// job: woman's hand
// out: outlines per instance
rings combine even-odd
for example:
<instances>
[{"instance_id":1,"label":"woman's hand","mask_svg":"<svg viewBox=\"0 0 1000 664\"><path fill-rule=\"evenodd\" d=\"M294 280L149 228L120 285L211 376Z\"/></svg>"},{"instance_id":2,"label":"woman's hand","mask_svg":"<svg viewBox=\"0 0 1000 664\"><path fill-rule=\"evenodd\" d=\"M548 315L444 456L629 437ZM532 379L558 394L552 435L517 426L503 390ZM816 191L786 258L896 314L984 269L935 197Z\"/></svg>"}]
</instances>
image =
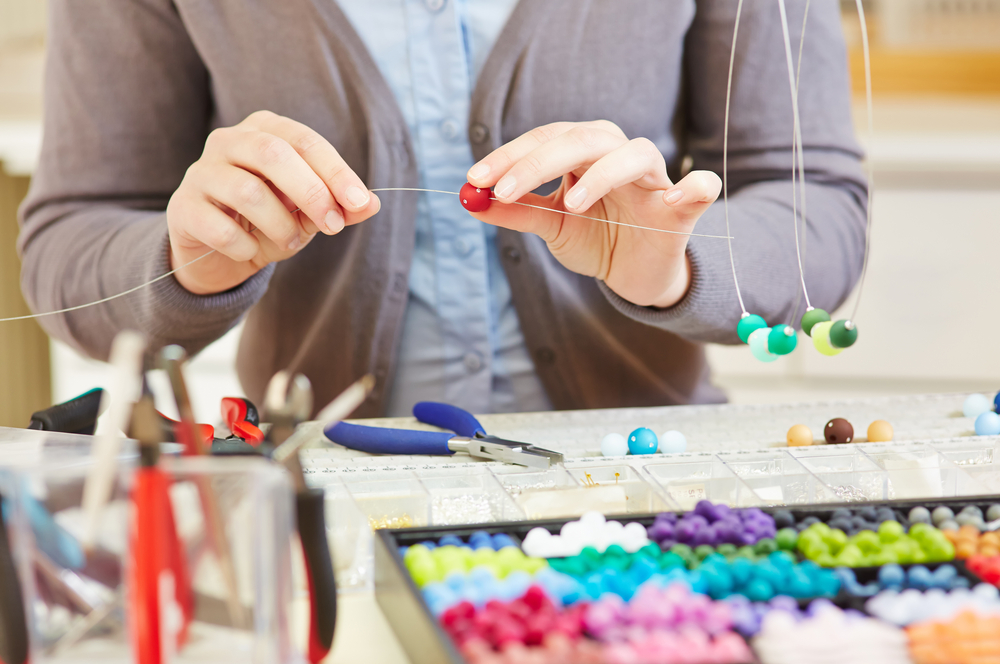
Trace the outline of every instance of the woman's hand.
<instances>
[{"instance_id":1,"label":"woman's hand","mask_svg":"<svg viewBox=\"0 0 1000 664\"><path fill-rule=\"evenodd\" d=\"M603 280L616 294L640 306L669 307L681 300L690 286L690 265L686 257L688 236L637 229L566 215L562 211L628 224L690 233L699 217L719 195L722 183L713 172L693 171L674 186L669 179L663 157L652 142L643 138L629 140L617 126L607 120L581 123L556 123L536 128L494 151L468 171L469 182L479 188L494 187L494 194L499 203L523 202L556 210L548 211L516 205L495 205L474 216L487 223L541 236L555 257L570 270ZM529 192L561 175L561 186L545 198Z\"/></svg>"},{"instance_id":2,"label":"woman's hand","mask_svg":"<svg viewBox=\"0 0 1000 664\"><path fill-rule=\"evenodd\" d=\"M180 267L213 249L217 252L174 274L183 287L195 294L219 293L237 286L269 263L289 258L303 248L318 231L332 236L348 225L360 223L378 212L381 204L326 139L311 129L290 119L261 110L234 127L217 129L209 135L202 157L189 168L182 182L169 201L167 211L172 268Z\"/></svg>"}]
</instances>

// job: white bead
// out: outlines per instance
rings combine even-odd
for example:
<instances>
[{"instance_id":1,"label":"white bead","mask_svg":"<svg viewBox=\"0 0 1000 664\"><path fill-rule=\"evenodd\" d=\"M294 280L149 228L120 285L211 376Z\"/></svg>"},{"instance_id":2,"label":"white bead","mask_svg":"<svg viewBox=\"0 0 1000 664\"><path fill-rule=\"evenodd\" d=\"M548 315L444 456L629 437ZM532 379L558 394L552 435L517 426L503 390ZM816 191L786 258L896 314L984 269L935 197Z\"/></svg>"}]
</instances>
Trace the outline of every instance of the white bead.
<instances>
[{"instance_id":1,"label":"white bead","mask_svg":"<svg viewBox=\"0 0 1000 664\"><path fill-rule=\"evenodd\" d=\"M602 455L607 457L624 456L629 452L627 439L622 435L617 433L612 433L607 435L602 439L600 447Z\"/></svg>"},{"instance_id":2,"label":"white bead","mask_svg":"<svg viewBox=\"0 0 1000 664\"><path fill-rule=\"evenodd\" d=\"M660 437L660 444L659 448L662 453L667 454L673 454L682 453L686 451L687 442L685 437L681 432L674 430L670 430L663 433Z\"/></svg>"}]
</instances>

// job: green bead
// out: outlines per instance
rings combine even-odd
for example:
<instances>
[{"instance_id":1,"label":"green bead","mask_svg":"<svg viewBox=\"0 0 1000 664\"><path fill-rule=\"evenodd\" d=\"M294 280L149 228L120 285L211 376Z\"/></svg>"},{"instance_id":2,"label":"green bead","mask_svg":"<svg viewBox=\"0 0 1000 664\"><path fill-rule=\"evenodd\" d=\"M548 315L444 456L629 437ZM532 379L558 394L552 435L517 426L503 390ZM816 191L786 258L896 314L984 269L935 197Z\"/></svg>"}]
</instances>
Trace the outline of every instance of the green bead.
<instances>
[{"instance_id":1,"label":"green bead","mask_svg":"<svg viewBox=\"0 0 1000 664\"><path fill-rule=\"evenodd\" d=\"M817 323L829 321L831 320L829 314L825 311L821 309L809 309L803 316L801 320L801 328L807 335L811 335L812 328Z\"/></svg>"},{"instance_id":2,"label":"green bead","mask_svg":"<svg viewBox=\"0 0 1000 664\"><path fill-rule=\"evenodd\" d=\"M845 320L839 320L833 324L830 330L830 341L831 345L837 348L846 348L852 346L858 338L858 329L852 322Z\"/></svg>"},{"instance_id":3,"label":"green bead","mask_svg":"<svg viewBox=\"0 0 1000 664\"><path fill-rule=\"evenodd\" d=\"M606 548L604 555L606 559L610 557L627 557L628 553L624 550L622 546L618 544L612 544Z\"/></svg>"},{"instance_id":4,"label":"green bead","mask_svg":"<svg viewBox=\"0 0 1000 664\"><path fill-rule=\"evenodd\" d=\"M682 559L686 559L692 555L692 550L690 546L682 543L678 543L670 548L670 552L674 553L681 557Z\"/></svg>"},{"instance_id":5,"label":"green bead","mask_svg":"<svg viewBox=\"0 0 1000 664\"><path fill-rule=\"evenodd\" d=\"M580 556L584 558L591 567L597 567L602 562L602 556L594 546L586 546L581 551ZM657 546L657 554L659 550Z\"/></svg>"},{"instance_id":6,"label":"green bead","mask_svg":"<svg viewBox=\"0 0 1000 664\"><path fill-rule=\"evenodd\" d=\"M655 543L651 543L639 549L638 553L643 554L650 558L655 560L661 555L661 551L659 545Z\"/></svg>"},{"instance_id":7,"label":"green bead","mask_svg":"<svg viewBox=\"0 0 1000 664\"><path fill-rule=\"evenodd\" d=\"M816 323L813 327L811 336L813 344L817 351L826 356L834 356L840 353L844 349L836 348L830 343L829 332L833 324L828 321Z\"/></svg>"},{"instance_id":8,"label":"green bead","mask_svg":"<svg viewBox=\"0 0 1000 664\"><path fill-rule=\"evenodd\" d=\"M839 529L832 529L828 535L824 537L824 541L830 548L832 553L835 555L847 544L848 538L845 532Z\"/></svg>"},{"instance_id":9,"label":"green bead","mask_svg":"<svg viewBox=\"0 0 1000 664\"><path fill-rule=\"evenodd\" d=\"M686 568L686 561L681 556L669 550L660 557L659 562L661 569L668 570L675 568Z\"/></svg>"},{"instance_id":10,"label":"green bead","mask_svg":"<svg viewBox=\"0 0 1000 664\"><path fill-rule=\"evenodd\" d=\"M767 348L770 353L777 355L786 355L792 352L797 346L797 336L794 328L786 325L778 325L771 329L767 341Z\"/></svg>"},{"instance_id":11,"label":"green bead","mask_svg":"<svg viewBox=\"0 0 1000 664\"><path fill-rule=\"evenodd\" d=\"M765 320L761 317L757 315L748 315L741 318L737 327L737 332L739 337L743 343L748 343L748 339L751 333L758 329L767 327Z\"/></svg>"},{"instance_id":12,"label":"green bead","mask_svg":"<svg viewBox=\"0 0 1000 664\"><path fill-rule=\"evenodd\" d=\"M716 551L720 554L727 558L734 557L737 551L737 547L733 544L728 543L724 543L717 546Z\"/></svg>"},{"instance_id":13,"label":"green bead","mask_svg":"<svg viewBox=\"0 0 1000 664\"><path fill-rule=\"evenodd\" d=\"M698 545L694 550L694 554L699 561L703 561L711 554L715 552L715 548L710 545Z\"/></svg>"},{"instance_id":14,"label":"green bead","mask_svg":"<svg viewBox=\"0 0 1000 664\"><path fill-rule=\"evenodd\" d=\"M890 543L899 539L905 533L903 526L895 520L888 520L881 523L878 528L878 535L881 542L886 543Z\"/></svg>"},{"instance_id":15,"label":"green bead","mask_svg":"<svg viewBox=\"0 0 1000 664\"><path fill-rule=\"evenodd\" d=\"M757 557L752 546L746 545L741 547L737 551L737 556L741 557L746 558L752 561L756 559Z\"/></svg>"},{"instance_id":16,"label":"green bead","mask_svg":"<svg viewBox=\"0 0 1000 664\"><path fill-rule=\"evenodd\" d=\"M763 538L754 545L754 550L757 555L765 556L777 550L778 546L774 540L769 538Z\"/></svg>"},{"instance_id":17,"label":"green bead","mask_svg":"<svg viewBox=\"0 0 1000 664\"><path fill-rule=\"evenodd\" d=\"M795 549L798 542L798 532L793 528L783 528L776 533L775 541L780 549L790 551Z\"/></svg>"}]
</instances>

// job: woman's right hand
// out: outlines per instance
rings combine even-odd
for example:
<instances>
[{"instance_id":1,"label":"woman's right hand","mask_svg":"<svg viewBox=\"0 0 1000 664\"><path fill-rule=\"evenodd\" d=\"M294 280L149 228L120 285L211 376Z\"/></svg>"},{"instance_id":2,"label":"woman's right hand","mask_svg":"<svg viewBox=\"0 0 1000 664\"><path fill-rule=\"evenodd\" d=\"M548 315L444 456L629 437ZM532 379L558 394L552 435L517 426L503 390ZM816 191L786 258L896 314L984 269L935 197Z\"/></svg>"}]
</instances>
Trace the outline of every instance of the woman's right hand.
<instances>
[{"instance_id":1,"label":"woman's right hand","mask_svg":"<svg viewBox=\"0 0 1000 664\"><path fill-rule=\"evenodd\" d=\"M237 126L217 129L209 135L202 157L191 166L166 207L173 270L213 250L217 252L175 273L175 278L185 289L196 294L218 293L234 288L271 262L281 261L297 253L319 232L334 236L347 225L359 223L379 212L380 201L355 174L329 142L313 130L293 120L265 111L254 112Z\"/></svg>"}]
</instances>

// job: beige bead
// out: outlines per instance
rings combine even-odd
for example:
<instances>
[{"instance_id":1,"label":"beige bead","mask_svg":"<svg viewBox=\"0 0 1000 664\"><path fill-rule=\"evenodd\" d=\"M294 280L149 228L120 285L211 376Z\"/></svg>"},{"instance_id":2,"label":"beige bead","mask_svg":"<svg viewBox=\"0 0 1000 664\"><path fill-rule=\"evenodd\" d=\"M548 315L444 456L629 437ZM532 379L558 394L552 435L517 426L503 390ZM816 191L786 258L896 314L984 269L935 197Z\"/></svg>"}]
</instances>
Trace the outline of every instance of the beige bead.
<instances>
[{"instance_id":1,"label":"beige bead","mask_svg":"<svg viewBox=\"0 0 1000 664\"><path fill-rule=\"evenodd\" d=\"M810 429L806 425L799 424L791 427L788 431L786 437L788 446L808 446L813 444L813 435Z\"/></svg>"},{"instance_id":2,"label":"beige bead","mask_svg":"<svg viewBox=\"0 0 1000 664\"><path fill-rule=\"evenodd\" d=\"M876 420L869 425L867 432L867 437L869 442L885 442L892 441L894 436L894 431L892 425L886 421L882 420Z\"/></svg>"}]
</instances>

